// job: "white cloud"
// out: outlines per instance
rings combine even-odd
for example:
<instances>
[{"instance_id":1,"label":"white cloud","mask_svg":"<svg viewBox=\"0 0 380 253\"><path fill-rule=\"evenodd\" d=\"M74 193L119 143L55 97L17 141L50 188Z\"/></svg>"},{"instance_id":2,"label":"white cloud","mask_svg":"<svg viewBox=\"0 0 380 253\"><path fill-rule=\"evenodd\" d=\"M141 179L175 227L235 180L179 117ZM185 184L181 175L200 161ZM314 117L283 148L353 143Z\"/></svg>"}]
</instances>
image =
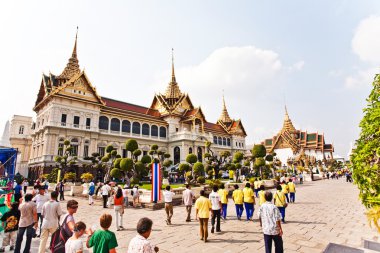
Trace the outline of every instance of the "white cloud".
<instances>
[{"instance_id":1,"label":"white cloud","mask_svg":"<svg viewBox=\"0 0 380 253\"><path fill-rule=\"evenodd\" d=\"M356 73L345 78L345 87L349 89L355 89L367 86L371 84L376 73L379 73L378 68L371 68L364 70L360 70Z\"/></svg>"},{"instance_id":2,"label":"white cloud","mask_svg":"<svg viewBox=\"0 0 380 253\"><path fill-rule=\"evenodd\" d=\"M361 21L356 29L352 42L352 48L355 54L357 54L360 58L363 61L375 63L379 63L380 61L380 16L369 16Z\"/></svg>"},{"instance_id":3,"label":"white cloud","mask_svg":"<svg viewBox=\"0 0 380 253\"><path fill-rule=\"evenodd\" d=\"M226 100L227 108L232 118L241 118L248 134L247 143L259 142L264 138L271 137L278 129L280 123L277 119L273 118L273 129L269 128L262 128L258 127L258 119L263 117L263 107L278 94L283 92L287 88L288 77L293 73L302 69L304 62L300 61L290 65L283 64L278 53L274 51L265 49L261 49L254 46L246 46L242 47L226 47L218 49L213 52L197 65L182 67L176 66L176 77L181 91L189 93L194 106L201 106L207 120L215 123L221 112L222 102L221 103L222 90L224 90ZM158 79L155 83L154 90L164 92L162 84L167 83L169 70L166 70ZM280 95L280 101L284 95Z\"/></svg>"}]
</instances>

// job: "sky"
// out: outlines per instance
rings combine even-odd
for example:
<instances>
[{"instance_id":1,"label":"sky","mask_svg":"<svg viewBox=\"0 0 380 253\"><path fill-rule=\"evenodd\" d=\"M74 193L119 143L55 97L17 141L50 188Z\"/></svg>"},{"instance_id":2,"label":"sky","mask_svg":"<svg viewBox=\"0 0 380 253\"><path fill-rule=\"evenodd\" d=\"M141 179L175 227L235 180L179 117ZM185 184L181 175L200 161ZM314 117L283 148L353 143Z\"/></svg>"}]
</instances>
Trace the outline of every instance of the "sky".
<instances>
[{"instance_id":1,"label":"sky","mask_svg":"<svg viewBox=\"0 0 380 253\"><path fill-rule=\"evenodd\" d=\"M296 128L310 132L324 133L326 142L335 144L335 154L345 157L360 131L359 125L374 75L380 71L380 1L318 0L268 1L178 0L144 1L68 1L0 1L0 109L0 134L4 125L14 114L36 116L32 109L36 100L43 73L60 74L67 63L73 48L76 29L78 25L78 56L80 65L98 91L99 95L144 106L150 106L155 93L164 92L171 75L171 52L174 47L174 58L177 81L182 92L188 93L194 105L201 107L208 121L216 122L222 110L222 96L224 92L228 112L232 118L241 119L247 133L246 144L253 144L275 135L282 127L285 104Z\"/></svg>"}]
</instances>

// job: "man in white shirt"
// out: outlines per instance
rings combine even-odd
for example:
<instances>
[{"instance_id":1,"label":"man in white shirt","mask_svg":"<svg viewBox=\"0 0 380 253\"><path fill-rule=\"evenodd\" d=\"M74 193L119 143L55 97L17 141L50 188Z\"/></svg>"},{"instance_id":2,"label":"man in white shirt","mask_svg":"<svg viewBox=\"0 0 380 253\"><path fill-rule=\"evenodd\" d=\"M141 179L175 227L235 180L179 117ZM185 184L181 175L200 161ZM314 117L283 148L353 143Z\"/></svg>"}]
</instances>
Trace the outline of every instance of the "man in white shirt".
<instances>
[{"instance_id":1,"label":"man in white shirt","mask_svg":"<svg viewBox=\"0 0 380 253\"><path fill-rule=\"evenodd\" d=\"M167 217L166 221L167 225L171 225L171 219L173 215L173 205L172 203L173 197L175 194L176 193L172 192L170 186L166 186L166 190L163 193L165 204L165 209L167 216Z\"/></svg>"},{"instance_id":2,"label":"man in white shirt","mask_svg":"<svg viewBox=\"0 0 380 253\"><path fill-rule=\"evenodd\" d=\"M103 208L107 208L108 198L111 191L112 190L110 186L109 187L109 182L107 182L102 186L101 191L103 199Z\"/></svg>"},{"instance_id":3,"label":"man in white shirt","mask_svg":"<svg viewBox=\"0 0 380 253\"><path fill-rule=\"evenodd\" d=\"M218 193L218 186L216 185L213 186L213 191L209 196L209 200L211 201L212 207L212 214L211 223L212 227L211 229L211 233L214 233L215 218L217 220L216 223L216 232L221 232L220 227L221 208L222 206L220 198L220 196Z\"/></svg>"},{"instance_id":4,"label":"man in white shirt","mask_svg":"<svg viewBox=\"0 0 380 253\"><path fill-rule=\"evenodd\" d=\"M41 233L41 227L43 222L42 209L43 205L48 201L49 201L49 197L46 195L45 194L45 190L43 186L43 185L39 187L39 193L31 200L35 202L36 202L37 206L37 216L39 221L40 219L40 226L39 235L36 236L39 237L40 237Z\"/></svg>"},{"instance_id":5,"label":"man in white shirt","mask_svg":"<svg viewBox=\"0 0 380 253\"><path fill-rule=\"evenodd\" d=\"M186 189L187 190L183 191L183 195L182 200L183 198L183 204L185 205L187 214L186 222L190 222L191 220L191 210L193 202L194 196L194 194L189 184L186 184Z\"/></svg>"},{"instance_id":6,"label":"man in white shirt","mask_svg":"<svg viewBox=\"0 0 380 253\"><path fill-rule=\"evenodd\" d=\"M275 253L283 253L283 242L282 237L283 233L281 225L281 221L282 217L280 212L278 208L272 203L273 195L270 191L266 191L264 195L266 202L261 205L258 214L260 222L264 236L264 240L265 248L266 252L272 252L272 241L274 241L275 247Z\"/></svg>"},{"instance_id":7,"label":"man in white shirt","mask_svg":"<svg viewBox=\"0 0 380 253\"><path fill-rule=\"evenodd\" d=\"M56 230L58 226L59 219L62 214L61 206L60 206L59 202L57 202L58 193L57 191L53 191L52 193L51 191L51 199L43 205L42 210L43 221L42 223L41 230L42 230L41 234L41 238L39 248L39 253L45 253L46 245L49 235L49 234L52 235Z\"/></svg>"}]
</instances>

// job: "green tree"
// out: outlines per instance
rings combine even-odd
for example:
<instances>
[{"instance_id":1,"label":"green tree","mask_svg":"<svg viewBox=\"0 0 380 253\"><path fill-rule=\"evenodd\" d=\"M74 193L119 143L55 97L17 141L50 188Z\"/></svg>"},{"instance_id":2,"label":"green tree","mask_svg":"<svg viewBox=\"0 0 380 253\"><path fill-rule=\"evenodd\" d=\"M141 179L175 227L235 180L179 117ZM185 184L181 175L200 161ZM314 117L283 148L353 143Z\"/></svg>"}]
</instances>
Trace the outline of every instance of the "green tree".
<instances>
[{"instance_id":1,"label":"green tree","mask_svg":"<svg viewBox=\"0 0 380 253\"><path fill-rule=\"evenodd\" d=\"M368 210L367 215L371 224L374 223L380 233L380 225L377 223L380 218L380 135L380 75L376 74L373 83L373 88L367 100L367 106L363 109L364 115L360 123L361 132L359 137L356 142L356 147L352 154L351 159L353 170L353 178L360 191L360 197L364 205Z\"/></svg>"},{"instance_id":2,"label":"green tree","mask_svg":"<svg viewBox=\"0 0 380 253\"><path fill-rule=\"evenodd\" d=\"M63 147L59 147L58 151L63 153L62 154L61 156L57 155L54 159L58 166L59 166L61 170L61 174L63 177L67 170L71 168L71 166L75 165L77 162L77 156L74 156L73 153L74 148L70 145L70 141L69 140L65 140L63 144L65 145Z\"/></svg>"},{"instance_id":3,"label":"green tree","mask_svg":"<svg viewBox=\"0 0 380 253\"><path fill-rule=\"evenodd\" d=\"M230 151L223 151L219 153L213 151L212 147L212 143L208 141L205 142L206 152L204 156L206 162L209 166L207 172L211 169L213 169L215 173L215 179L216 179L220 176L219 171L223 170L227 170L226 169L230 161L229 160L231 153Z\"/></svg>"}]
</instances>

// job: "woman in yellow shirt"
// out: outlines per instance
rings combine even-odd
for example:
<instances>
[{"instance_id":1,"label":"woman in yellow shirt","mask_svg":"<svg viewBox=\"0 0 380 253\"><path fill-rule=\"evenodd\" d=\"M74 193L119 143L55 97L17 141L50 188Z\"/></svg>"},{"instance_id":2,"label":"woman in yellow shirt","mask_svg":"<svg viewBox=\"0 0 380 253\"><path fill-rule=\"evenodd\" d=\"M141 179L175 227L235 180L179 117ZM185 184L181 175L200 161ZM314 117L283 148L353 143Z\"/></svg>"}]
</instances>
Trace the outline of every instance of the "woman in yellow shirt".
<instances>
[{"instance_id":1,"label":"woman in yellow shirt","mask_svg":"<svg viewBox=\"0 0 380 253\"><path fill-rule=\"evenodd\" d=\"M248 222L253 217L255 200L254 197L254 193L250 186L250 183L246 183L246 185L244 189L243 190L244 200L244 205L246 210L247 220Z\"/></svg>"},{"instance_id":2,"label":"woman in yellow shirt","mask_svg":"<svg viewBox=\"0 0 380 253\"><path fill-rule=\"evenodd\" d=\"M244 209L243 206L243 201L244 195L242 190L240 190L238 185L236 183L234 186L235 190L233 191L232 198L235 204L236 212L236 213L238 220L241 220L241 217Z\"/></svg>"},{"instance_id":3,"label":"woman in yellow shirt","mask_svg":"<svg viewBox=\"0 0 380 253\"><path fill-rule=\"evenodd\" d=\"M228 192L225 188L225 185L223 184L221 184L218 193L219 194L222 206L222 211L221 216L225 221L227 213L228 197Z\"/></svg>"},{"instance_id":4,"label":"woman in yellow shirt","mask_svg":"<svg viewBox=\"0 0 380 253\"><path fill-rule=\"evenodd\" d=\"M278 184L276 193L274 195L274 202L275 206L277 206L281 214L282 218L282 222L285 223L285 210L286 208L285 195L282 191L282 188L280 184L279 186Z\"/></svg>"},{"instance_id":5,"label":"woman in yellow shirt","mask_svg":"<svg viewBox=\"0 0 380 253\"><path fill-rule=\"evenodd\" d=\"M284 180L281 184L282 190L282 194L283 192L286 198L286 200L289 204L289 198L288 194L289 192L289 188L285 181Z\"/></svg>"},{"instance_id":6,"label":"woman in yellow shirt","mask_svg":"<svg viewBox=\"0 0 380 253\"><path fill-rule=\"evenodd\" d=\"M261 206L262 204L266 202L265 195L265 187L264 185L260 185L260 191L258 192L259 200L259 205Z\"/></svg>"},{"instance_id":7,"label":"woman in yellow shirt","mask_svg":"<svg viewBox=\"0 0 380 253\"><path fill-rule=\"evenodd\" d=\"M295 187L296 189L294 182L293 184L292 179L289 179L288 188L289 188L290 198L290 202L293 203L295 202L295 194L296 190Z\"/></svg>"}]
</instances>

